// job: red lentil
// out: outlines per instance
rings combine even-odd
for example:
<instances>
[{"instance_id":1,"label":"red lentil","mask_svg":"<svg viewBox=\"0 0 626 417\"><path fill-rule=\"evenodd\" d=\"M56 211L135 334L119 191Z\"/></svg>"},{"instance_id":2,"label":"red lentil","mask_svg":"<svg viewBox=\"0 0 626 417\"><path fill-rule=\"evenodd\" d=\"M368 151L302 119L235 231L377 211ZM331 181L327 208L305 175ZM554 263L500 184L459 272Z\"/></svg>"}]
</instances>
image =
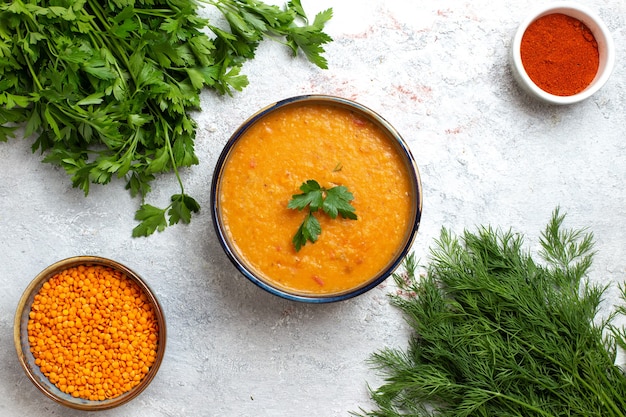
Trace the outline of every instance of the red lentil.
<instances>
[{"instance_id":1,"label":"red lentil","mask_svg":"<svg viewBox=\"0 0 626 417\"><path fill-rule=\"evenodd\" d=\"M51 277L34 297L27 329L30 348L42 373L62 391L73 396L91 400L103 400L116 397L130 390L137 385L148 372L156 358L158 334L159 329L153 307L139 286L121 272L105 266L94 265L69 268Z\"/></svg>"}]
</instances>

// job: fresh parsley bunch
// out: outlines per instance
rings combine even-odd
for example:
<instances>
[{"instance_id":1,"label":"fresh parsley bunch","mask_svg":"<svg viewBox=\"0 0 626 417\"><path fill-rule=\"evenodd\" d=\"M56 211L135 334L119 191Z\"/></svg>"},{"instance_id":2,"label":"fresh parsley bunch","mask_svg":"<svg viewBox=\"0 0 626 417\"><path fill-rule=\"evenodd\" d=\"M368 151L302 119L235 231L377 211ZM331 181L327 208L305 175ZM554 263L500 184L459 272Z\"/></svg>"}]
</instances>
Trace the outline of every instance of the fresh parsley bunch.
<instances>
[{"instance_id":1,"label":"fresh parsley bunch","mask_svg":"<svg viewBox=\"0 0 626 417\"><path fill-rule=\"evenodd\" d=\"M432 253L432 261L422 277L416 274L417 265L412 255L405 260L405 273L393 275L400 291L391 299L403 312L414 331L406 350L387 348L375 354L371 360L383 373L386 381L371 393L378 408L363 415L380 417L407 416L441 417L464 416L500 416L553 417L557 416L626 417L626 373L616 362L618 345L626 349L626 329L611 324L617 314L626 314L625 305L619 306L614 313L601 320L597 316L605 288L588 283L586 274L592 263L593 236L580 230L565 230L562 225L564 218L556 209L542 236L541 262L535 261L523 248L522 236L488 227L456 237L444 229ZM626 302L626 287L621 286L622 296Z\"/></svg>"},{"instance_id":2,"label":"fresh parsley bunch","mask_svg":"<svg viewBox=\"0 0 626 417\"><path fill-rule=\"evenodd\" d=\"M61 166L70 176L74 187L79 187L87 196L91 184L108 184L114 177L123 178L132 196L141 196L142 204L134 217L140 222L133 230L133 236L147 236L179 222L188 223L200 207L196 200L186 193L178 169L199 163L194 148L196 125L189 112L200 108L199 94L204 87L225 95L242 89L249 83L240 66L247 60L254 58L256 48L265 37L282 38L295 55L301 50L311 62L322 68L327 66L322 45L332 40L322 29L332 15L331 9L319 13L310 24L299 0L292 0L283 8L254 0L44 0L13 0L0 3L0 141L7 141L19 126L25 126L25 136L35 138L31 149L45 154L44 161ZM144 202L155 176L173 171L180 185L180 193L173 195L168 206L162 209ZM204 4L216 7L227 20L231 31L220 29L197 15L198 7Z\"/></svg>"}]
</instances>

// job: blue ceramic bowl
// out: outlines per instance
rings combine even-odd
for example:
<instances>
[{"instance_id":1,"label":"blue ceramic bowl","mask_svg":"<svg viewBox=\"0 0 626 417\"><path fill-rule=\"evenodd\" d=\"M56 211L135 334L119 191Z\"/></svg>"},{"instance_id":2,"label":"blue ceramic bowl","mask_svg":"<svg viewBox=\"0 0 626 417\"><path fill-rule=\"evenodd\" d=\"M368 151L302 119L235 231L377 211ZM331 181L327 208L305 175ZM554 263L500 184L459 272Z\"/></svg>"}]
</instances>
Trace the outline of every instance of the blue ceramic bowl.
<instances>
[{"instance_id":1,"label":"blue ceramic bowl","mask_svg":"<svg viewBox=\"0 0 626 417\"><path fill-rule=\"evenodd\" d=\"M407 145L397 131L385 120L373 111L364 106L353 101L338 97L322 95L305 95L285 99L261 109L242 124L234 133L225 146L217 162L213 177L211 191L211 206L213 223L220 243L227 256L238 270L242 274L254 284L274 295L290 300L309 303L326 303L346 300L364 293L380 284L393 273L410 250L420 223L422 207L422 191L419 173L413 157ZM410 225L406 231L402 245L384 269L376 275L357 287L337 293L318 295L288 291L273 284L254 271L230 240L222 220L219 198L222 174L234 146L247 130L265 116L277 110L290 106L297 106L304 104L319 104L333 106L348 109L363 118L372 122L384 132L395 146L398 152L402 157L409 173L414 197Z\"/></svg>"}]
</instances>

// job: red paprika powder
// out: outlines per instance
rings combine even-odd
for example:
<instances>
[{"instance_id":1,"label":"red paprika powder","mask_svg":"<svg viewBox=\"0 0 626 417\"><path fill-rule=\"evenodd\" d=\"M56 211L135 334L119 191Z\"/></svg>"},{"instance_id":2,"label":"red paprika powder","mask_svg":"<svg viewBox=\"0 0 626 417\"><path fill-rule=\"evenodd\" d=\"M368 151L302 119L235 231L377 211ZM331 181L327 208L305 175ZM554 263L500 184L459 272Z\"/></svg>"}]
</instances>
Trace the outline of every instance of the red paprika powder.
<instances>
[{"instance_id":1,"label":"red paprika powder","mask_svg":"<svg viewBox=\"0 0 626 417\"><path fill-rule=\"evenodd\" d=\"M599 57L598 46L594 36L588 27L578 19L559 13L553 13L539 18L529 25L522 38L520 51L522 63L527 74L536 85L545 91L554 95L563 96L571 96L585 89L595 77L599 66Z\"/></svg>"}]
</instances>

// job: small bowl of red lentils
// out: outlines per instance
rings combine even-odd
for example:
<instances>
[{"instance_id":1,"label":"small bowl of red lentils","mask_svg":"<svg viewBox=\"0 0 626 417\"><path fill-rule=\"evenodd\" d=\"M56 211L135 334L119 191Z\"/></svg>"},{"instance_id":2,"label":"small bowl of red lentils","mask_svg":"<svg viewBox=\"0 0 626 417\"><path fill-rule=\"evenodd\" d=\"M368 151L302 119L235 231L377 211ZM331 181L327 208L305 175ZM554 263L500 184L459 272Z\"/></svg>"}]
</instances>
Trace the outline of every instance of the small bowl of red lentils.
<instances>
[{"instance_id":1,"label":"small bowl of red lentils","mask_svg":"<svg viewBox=\"0 0 626 417\"><path fill-rule=\"evenodd\" d=\"M100 410L112 408L128 402L141 393L155 377L163 358L166 341L165 319L160 304L146 283L134 272L118 262L101 257L79 256L58 261L38 274L25 290L19 302L14 321L14 340L19 360L28 377L40 391L53 400L68 407L83 410Z\"/></svg>"},{"instance_id":2,"label":"small bowl of red lentils","mask_svg":"<svg viewBox=\"0 0 626 417\"><path fill-rule=\"evenodd\" d=\"M588 98L603 87L612 73L615 63L615 46L609 30L597 14L589 8L574 2L552 2L541 6L530 13L520 24L513 38L510 57L512 72L514 77L523 89L531 95L549 103L563 105L576 103Z\"/></svg>"}]
</instances>

